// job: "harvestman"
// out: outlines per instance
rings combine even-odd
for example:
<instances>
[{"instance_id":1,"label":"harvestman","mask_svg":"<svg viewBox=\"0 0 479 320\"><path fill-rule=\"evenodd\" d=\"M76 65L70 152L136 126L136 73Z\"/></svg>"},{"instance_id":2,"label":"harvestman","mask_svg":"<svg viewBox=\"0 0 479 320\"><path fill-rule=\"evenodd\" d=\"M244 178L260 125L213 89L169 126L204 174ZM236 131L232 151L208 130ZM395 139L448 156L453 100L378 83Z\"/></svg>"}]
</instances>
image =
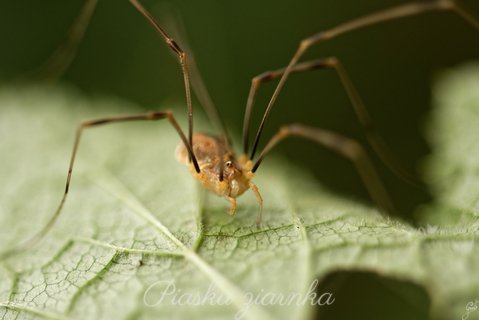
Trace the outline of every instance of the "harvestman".
<instances>
[{"instance_id":1,"label":"harvestman","mask_svg":"<svg viewBox=\"0 0 479 320\"><path fill-rule=\"evenodd\" d=\"M260 208L256 223L261 221L262 198L258 188L251 180L267 154L282 140L289 137L298 137L314 141L348 159L353 163L370 195L381 211L390 213L394 211L391 201L363 148L355 141L336 133L322 129L299 124L284 125L272 137L255 160L255 156L265 123L278 96L290 74L318 69L334 69L339 77L357 116L373 149L390 169L399 176L407 180L413 179L396 161L377 132L358 93L342 65L337 58L333 57L299 63L300 58L311 47L354 30L383 22L435 11L453 11L479 30L479 22L453 0L439 0L431 2L406 4L374 13L346 22L328 30L313 35L301 41L291 60L285 68L266 72L253 78L247 102L243 126L243 152L239 159L235 156L224 124L220 119L216 110L210 103L202 103L211 121L222 129L222 134L218 136L201 133L193 133L193 115L190 85L189 61L186 54L175 40L171 38L146 9L136 0L129 0L133 5L153 26L177 57L181 66L184 82L188 115L188 136L185 135L171 111L162 111L102 118L82 122L77 129L71 157L63 196L57 209L48 222L37 234L19 246L3 254L4 258L28 248L40 240L54 224L60 214L68 194L74 164L83 129L114 123L141 120L156 120L167 119L177 132L182 141L176 151L177 159L188 167L192 175L209 191L223 197L230 202L229 214L234 216L236 209L236 199L250 188L255 195ZM53 62L59 64L55 67L60 74L67 68L90 19L98 0L87 0L78 18L74 23L62 52L57 50L52 57ZM279 78L279 81L270 99L257 131L250 151L249 133L254 102L257 91L262 83ZM192 83L201 93L201 80L192 78Z\"/></svg>"}]
</instances>

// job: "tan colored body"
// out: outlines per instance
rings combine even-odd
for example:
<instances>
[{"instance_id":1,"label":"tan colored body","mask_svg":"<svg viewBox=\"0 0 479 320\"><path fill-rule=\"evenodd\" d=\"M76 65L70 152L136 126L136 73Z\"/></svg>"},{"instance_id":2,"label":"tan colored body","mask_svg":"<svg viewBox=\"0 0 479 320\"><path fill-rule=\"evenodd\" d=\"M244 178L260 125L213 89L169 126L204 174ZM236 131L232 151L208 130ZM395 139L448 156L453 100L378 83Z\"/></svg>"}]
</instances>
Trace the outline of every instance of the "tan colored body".
<instances>
[{"instance_id":1,"label":"tan colored body","mask_svg":"<svg viewBox=\"0 0 479 320\"><path fill-rule=\"evenodd\" d=\"M231 202L231 206L229 213L233 215L236 209L236 198L251 188L255 194L259 204L262 206L262 199L256 186L251 181L254 175L252 171L253 163L245 156L241 156L239 160L236 159L234 153L228 149L224 141L220 138L202 133L195 133L193 136L193 151L199 165L201 172L197 173L192 163L189 159L187 150L183 142L176 148L176 157L178 161L188 166L191 173L207 190L220 196L225 198ZM221 162L223 162L223 181L220 181Z\"/></svg>"}]
</instances>

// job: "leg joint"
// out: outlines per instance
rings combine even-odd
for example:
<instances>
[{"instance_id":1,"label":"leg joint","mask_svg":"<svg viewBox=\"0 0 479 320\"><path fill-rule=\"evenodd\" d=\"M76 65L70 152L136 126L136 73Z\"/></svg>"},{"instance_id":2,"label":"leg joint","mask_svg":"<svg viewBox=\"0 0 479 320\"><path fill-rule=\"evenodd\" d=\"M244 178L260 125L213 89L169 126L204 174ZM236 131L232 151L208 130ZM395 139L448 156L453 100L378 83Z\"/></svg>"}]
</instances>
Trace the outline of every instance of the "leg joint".
<instances>
[{"instance_id":1,"label":"leg joint","mask_svg":"<svg viewBox=\"0 0 479 320\"><path fill-rule=\"evenodd\" d=\"M164 119L165 117L170 118L172 117L172 112L170 111L167 111L163 112L148 112L146 115L146 119L151 120L153 120Z\"/></svg>"}]
</instances>

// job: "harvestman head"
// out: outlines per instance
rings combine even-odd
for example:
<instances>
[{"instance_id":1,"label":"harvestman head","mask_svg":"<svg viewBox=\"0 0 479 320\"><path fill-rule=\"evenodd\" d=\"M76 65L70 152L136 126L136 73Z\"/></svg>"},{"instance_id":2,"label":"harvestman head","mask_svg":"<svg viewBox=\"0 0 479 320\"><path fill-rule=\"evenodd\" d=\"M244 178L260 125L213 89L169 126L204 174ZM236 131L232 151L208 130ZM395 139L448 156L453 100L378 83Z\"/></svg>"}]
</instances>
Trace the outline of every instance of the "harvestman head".
<instances>
[{"instance_id":1,"label":"harvestman head","mask_svg":"<svg viewBox=\"0 0 479 320\"><path fill-rule=\"evenodd\" d=\"M382 212L393 213L394 209L390 199L363 148L355 141L333 132L300 124L291 124L283 126L267 143L256 159L255 158L264 125L278 96L290 74L312 70L330 68L335 70L341 81L369 141L374 150L394 173L405 180L414 181L414 177L403 169L389 150L379 134L374 128L372 121L358 93L342 65L337 58L331 57L299 63L299 60L310 47L355 30L383 22L434 11L453 11L479 30L479 22L453 0L438 0L430 2L410 3L364 16L347 22L325 31L313 35L301 41L297 50L285 68L266 72L253 78L245 112L243 128L243 153L238 159L232 150L230 140L223 123L206 95L204 107L211 121L221 129L222 133L218 136L201 133L193 133L193 112L190 85L189 59L178 43L161 27L147 10L136 0L129 0L133 5L150 23L176 55L181 66L184 82L188 115L188 135L185 135L171 111L162 111L139 114L110 117L85 121L78 126L72 152L63 196L57 209L48 222L37 234L16 248L1 254L2 259L29 248L42 239L54 224L60 214L68 194L75 160L83 129L108 124L129 121L167 119L177 132L181 140L176 152L177 159L188 167L192 175L208 190L230 201L229 215L235 215L237 198L251 188L256 197L260 208L256 221L260 224L263 201L258 188L251 180L265 157L279 142L288 137L298 137L311 140L329 149L350 160L356 168L371 197ZM74 23L67 38L65 46L61 46L42 69L51 71L56 69L58 76L68 67L83 35L98 0L86 0L81 13ZM280 78L258 128L250 152L250 140L249 136L253 107L256 94L262 83ZM206 93L199 77L192 77L192 84L196 91Z\"/></svg>"}]
</instances>

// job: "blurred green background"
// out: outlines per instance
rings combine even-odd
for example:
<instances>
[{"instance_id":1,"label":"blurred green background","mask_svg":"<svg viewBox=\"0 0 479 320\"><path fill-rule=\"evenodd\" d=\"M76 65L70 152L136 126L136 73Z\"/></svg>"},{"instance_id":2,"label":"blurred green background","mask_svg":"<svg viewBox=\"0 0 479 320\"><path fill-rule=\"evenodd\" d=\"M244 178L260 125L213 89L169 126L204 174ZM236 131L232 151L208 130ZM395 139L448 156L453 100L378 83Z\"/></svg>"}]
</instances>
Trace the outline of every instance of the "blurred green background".
<instances>
[{"instance_id":1,"label":"blurred green background","mask_svg":"<svg viewBox=\"0 0 479 320\"><path fill-rule=\"evenodd\" d=\"M422 128L431 107L431 85L436 73L443 69L479 58L479 32L450 11L403 19L356 31L310 50L305 59L336 56L343 62L384 138L408 170L420 172L420 162L431 150L423 139ZM157 17L162 17L163 8L172 8L181 19L187 32L188 40L208 89L232 133L240 140L243 114L251 78L263 72L285 66L301 39L352 18L403 3L395 0L359 1L355 0L283 1L222 1L214 0L196 1L174 0L168 1L144 0L143 4ZM144 109L164 109L184 102L184 88L177 60L143 17L125 0L99 0L99 4L75 59L60 81L76 86L87 95L114 95L136 102ZM0 80L2 85L9 85L21 75L40 65L62 41L69 26L78 13L83 0L35 0L0 1ZM330 129L351 137L366 145L366 141L346 95L335 73L328 70L311 72L291 77L279 99L266 128L262 143L283 123L300 122ZM278 150L337 192L369 202L367 194L353 167L346 160L309 142L297 140L284 143ZM403 217L413 219L414 208L430 199L426 190L411 187L387 171L382 163L371 153L389 192ZM271 83L264 86L258 98L255 119L257 123L275 85ZM479 18L479 3L474 0L464 0L463 4L472 15Z\"/></svg>"}]
</instances>

